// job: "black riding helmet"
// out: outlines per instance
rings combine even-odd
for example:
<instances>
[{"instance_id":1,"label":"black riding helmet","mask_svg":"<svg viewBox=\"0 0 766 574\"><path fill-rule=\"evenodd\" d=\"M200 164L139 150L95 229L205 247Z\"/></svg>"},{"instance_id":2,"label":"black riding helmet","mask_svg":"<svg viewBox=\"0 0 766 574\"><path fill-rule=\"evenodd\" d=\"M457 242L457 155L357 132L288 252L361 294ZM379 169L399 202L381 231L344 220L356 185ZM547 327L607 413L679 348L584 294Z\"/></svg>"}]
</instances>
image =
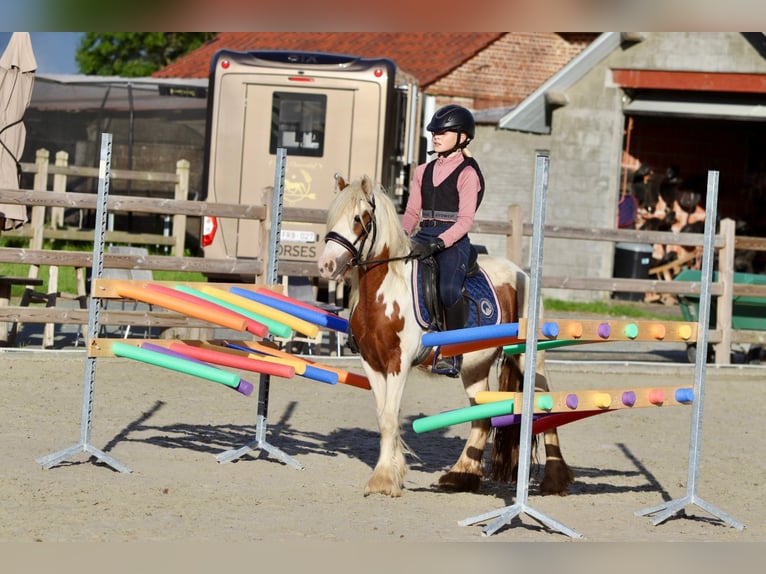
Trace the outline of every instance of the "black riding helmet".
<instances>
[{"instance_id":1,"label":"black riding helmet","mask_svg":"<svg viewBox=\"0 0 766 574\"><path fill-rule=\"evenodd\" d=\"M475 134L475 121L473 116L470 111L461 106L452 104L445 106L436 111L427 127L428 132L437 133L447 131L454 131L466 134L469 140L473 139Z\"/></svg>"},{"instance_id":2,"label":"black riding helmet","mask_svg":"<svg viewBox=\"0 0 766 574\"><path fill-rule=\"evenodd\" d=\"M475 133L475 121L471 112L462 106L451 104L442 107L435 112L431 120L427 126L427 130L432 133L439 133L449 131L466 134L467 138L465 142L459 143L451 150L443 155L447 155L453 151L466 147L474 137Z\"/></svg>"}]
</instances>

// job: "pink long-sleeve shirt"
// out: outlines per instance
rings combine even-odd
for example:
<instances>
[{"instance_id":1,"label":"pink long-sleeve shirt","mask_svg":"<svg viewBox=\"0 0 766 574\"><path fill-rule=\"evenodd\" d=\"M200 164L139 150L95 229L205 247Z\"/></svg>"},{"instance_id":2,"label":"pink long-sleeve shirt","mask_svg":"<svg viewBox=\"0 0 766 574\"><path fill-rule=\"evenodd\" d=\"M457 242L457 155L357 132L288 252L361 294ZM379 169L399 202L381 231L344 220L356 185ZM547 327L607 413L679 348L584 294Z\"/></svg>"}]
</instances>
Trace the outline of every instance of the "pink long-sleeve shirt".
<instances>
[{"instance_id":1,"label":"pink long-sleeve shirt","mask_svg":"<svg viewBox=\"0 0 766 574\"><path fill-rule=\"evenodd\" d=\"M448 248L469 232L473 224L477 205L477 199L481 187L478 175L473 167L469 166L462 171L458 177L459 210L457 219L454 224L439 236ZM427 164L422 164L416 167L411 183L409 199L402 220L402 224L406 233L411 236L420 221L422 202L421 192L423 176ZM433 185L438 187L464 160L462 153L457 153L445 158L441 157L436 160L433 172Z\"/></svg>"}]
</instances>

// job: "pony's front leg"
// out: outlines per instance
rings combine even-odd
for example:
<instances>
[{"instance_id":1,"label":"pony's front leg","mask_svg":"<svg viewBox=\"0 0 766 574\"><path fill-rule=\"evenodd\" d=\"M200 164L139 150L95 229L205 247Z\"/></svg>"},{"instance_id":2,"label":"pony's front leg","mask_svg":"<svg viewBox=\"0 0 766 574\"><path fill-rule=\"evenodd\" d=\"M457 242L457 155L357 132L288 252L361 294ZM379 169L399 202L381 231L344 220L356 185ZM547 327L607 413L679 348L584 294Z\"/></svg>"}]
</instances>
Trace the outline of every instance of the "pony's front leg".
<instances>
[{"instance_id":1,"label":"pony's front leg","mask_svg":"<svg viewBox=\"0 0 766 574\"><path fill-rule=\"evenodd\" d=\"M401 437L399 420L401 399L406 380L406 373L385 376L377 372L367 373L375 396L377 416L380 433L380 448L378 461L365 487L364 495L381 494L393 497L401 496L405 476L408 469L406 464Z\"/></svg>"}]
</instances>

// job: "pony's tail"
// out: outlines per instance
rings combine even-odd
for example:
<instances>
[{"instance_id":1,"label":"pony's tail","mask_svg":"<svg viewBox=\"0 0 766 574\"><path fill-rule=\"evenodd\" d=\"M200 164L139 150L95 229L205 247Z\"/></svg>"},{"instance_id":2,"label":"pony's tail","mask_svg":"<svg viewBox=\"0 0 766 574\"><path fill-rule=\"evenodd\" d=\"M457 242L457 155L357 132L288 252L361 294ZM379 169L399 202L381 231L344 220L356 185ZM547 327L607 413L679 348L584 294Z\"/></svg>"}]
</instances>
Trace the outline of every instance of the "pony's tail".
<instances>
[{"instance_id":1,"label":"pony's tail","mask_svg":"<svg viewBox=\"0 0 766 574\"><path fill-rule=\"evenodd\" d=\"M520 435L520 424L514 424L495 428L489 471L489 478L494 481L507 483L515 480L518 470ZM500 366L498 379L499 383L499 391L506 392L521 392L523 384L523 375L519 366L517 357L511 356L504 356ZM533 438L533 450L536 445L536 438Z\"/></svg>"}]
</instances>

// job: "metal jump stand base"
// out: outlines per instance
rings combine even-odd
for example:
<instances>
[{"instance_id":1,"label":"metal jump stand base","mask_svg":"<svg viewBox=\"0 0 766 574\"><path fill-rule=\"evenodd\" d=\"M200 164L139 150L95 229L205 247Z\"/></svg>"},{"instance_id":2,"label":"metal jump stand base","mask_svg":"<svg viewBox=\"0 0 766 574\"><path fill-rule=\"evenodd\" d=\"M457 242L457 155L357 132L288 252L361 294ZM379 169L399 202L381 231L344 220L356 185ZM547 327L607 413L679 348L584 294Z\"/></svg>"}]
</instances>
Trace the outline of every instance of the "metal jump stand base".
<instances>
[{"instance_id":1,"label":"metal jump stand base","mask_svg":"<svg viewBox=\"0 0 766 574\"><path fill-rule=\"evenodd\" d=\"M686 496L635 512L635 516L646 516L658 513L652 520L653 525L657 525L663 522L675 514L681 511L687 506L693 504L704 510L734 528L741 531L745 528L745 525L728 514L714 506L706 502L694 494L687 494Z\"/></svg>"},{"instance_id":2,"label":"metal jump stand base","mask_svg":"<svg viewBox=\"0 0 766 574\"><path fill-rule=\"evenodd\" d=\"M582 538L582 534L553 519L525 504L521 503L516 504L480 515L464 519L457 523L461 526L466 526L486 521L495 518L497 518L485 527L481 533L485 536L490 536L504 526L509 524L513 519L521 514L527 514L542 525L565 534L570 537L575 538Z\"/></svg>"},{"instance_id":3,"label":"metal jump stand base","mask_svg":"<svg viewBox=\"0 0 766 574\"><path fill-rule=\"evenodd\" d=\"M261 450L279 460L299 470L303 470L304 466L296 460L288 455L278 448L268 443L265 439L267 425L266 422L266 408L268 401L269 375L262 375L259 390L259 411L257 417L255 439L249 443L239 448L225 451L218 454L216 458L219 463L223 463L230 462L237 459L254 450Z\"/></svg>"},{"instance_id":4,"label":"metal jump stand base","mask_svg":"<svg viewBox=\"0 0 766 574\"><path fill-rule=\"evenodd\" d=\"M58 452L41 457L35 460L44 468L49 469L59 464L71 456L81 452L85 452L90 454L119 472L128 473L132 472L130 468L90 444L81 443L64 449Z\"/></svg>"}]
</instances>

